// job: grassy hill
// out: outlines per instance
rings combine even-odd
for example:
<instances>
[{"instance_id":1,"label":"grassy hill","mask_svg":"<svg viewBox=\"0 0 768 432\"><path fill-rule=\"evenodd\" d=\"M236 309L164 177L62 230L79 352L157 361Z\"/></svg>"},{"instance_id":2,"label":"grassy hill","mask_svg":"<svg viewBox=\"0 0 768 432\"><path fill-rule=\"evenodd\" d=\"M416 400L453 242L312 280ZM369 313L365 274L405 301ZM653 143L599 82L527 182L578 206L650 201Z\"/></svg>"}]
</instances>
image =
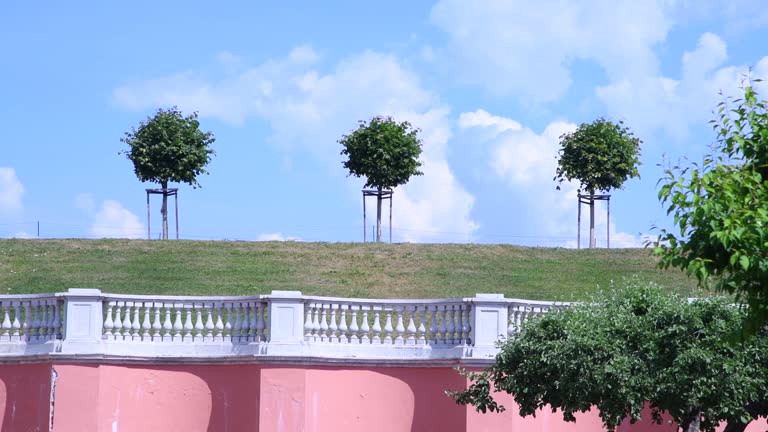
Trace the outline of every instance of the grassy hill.
<instances>
[{"instance_id":1,"label":"grassy hill","mask_svg":"<svg viewBox=\"0 0 768 432\"><path fill-rule=\"evenodd\" d=\"M384 298L431 298L473 296L477 292L502 293L509 297L567 300L582 297L587 293L633 274L685 295L702 295L695 287L695 282L677 270L660 271L655 268L655 261L645 249L575 250L556 248L533 248L503 245L467 245L267 242L102 240L12 240L0 240L0 290L4 293L37 293L61 291L71 287L89 287L117 293L187 295L243 295L267 293L274 289L300 290L306 294L351 297Z\"/></svg>"}]
</instances>

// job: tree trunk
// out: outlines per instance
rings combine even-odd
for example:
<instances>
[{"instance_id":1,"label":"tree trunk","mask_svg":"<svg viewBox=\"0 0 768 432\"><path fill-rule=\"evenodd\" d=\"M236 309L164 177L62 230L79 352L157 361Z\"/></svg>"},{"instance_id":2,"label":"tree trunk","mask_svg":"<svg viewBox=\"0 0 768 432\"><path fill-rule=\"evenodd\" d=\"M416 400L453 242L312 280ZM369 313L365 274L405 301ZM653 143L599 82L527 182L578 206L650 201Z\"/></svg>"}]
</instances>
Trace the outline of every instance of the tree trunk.
<instances>
[{"instance_id":1,"label":"tree trunk","mask_svg":"<svg viewBox=\"0 0 768 432\"><path fill-rule=\"evenodd\" d=\"M376 237L376 241L379 242L381 241L381 224L382 202L382 190L379 186L377 197L377 214Z\"/></svg>"},{"instance_id":2,"label":"tree trunk","mask_svg":"<svg viewBox=\"0 0 768 432\"><path fill-rule=\"evenodd\" d=\"M167 209L167 200L168 194L167 187L168 183L166 179L166 181L161 182L162 190L162 204L161 208L162 224L162 239L167 241L168 237L168 232Z\"/></svg>"},{"instance_id":3,"label":"tree trunk","mask_svg":"<svg viewBox=\"0 0 768 432\"><path fill-rule=\"evenodd\" d=\"M589 203L590 211L590 233L589 248L596 248L595 227L595 206L594 191L590 191L590 205Z\"/></svg>"},{"instance_id":4,"label":"tree trunk","mask_svg":"<svg viewBox=\"0 0 768 432\"><path fill-rule=\"evenodd\" d=\"M688 419L685 423L681 425L684 432L700 432L701 412L699 411L692 411L689 415Z\"/></svg>"}]
</instances>

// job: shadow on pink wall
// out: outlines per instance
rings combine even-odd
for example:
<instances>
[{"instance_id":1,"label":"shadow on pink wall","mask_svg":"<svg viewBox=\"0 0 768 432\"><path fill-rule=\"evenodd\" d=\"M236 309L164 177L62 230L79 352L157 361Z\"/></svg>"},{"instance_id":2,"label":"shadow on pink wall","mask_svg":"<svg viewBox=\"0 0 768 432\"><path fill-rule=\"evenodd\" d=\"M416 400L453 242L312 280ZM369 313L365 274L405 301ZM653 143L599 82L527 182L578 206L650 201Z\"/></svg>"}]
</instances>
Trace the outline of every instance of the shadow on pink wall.
<instances>
[{"instance_id":1,"label":"shadow on pink wall","mask_svg":"<svg viewBox=\"0 0 768 432\"><path fill-rule=\"evenodd\" d=\"M50 364L22 364L18 365L0 365L0 402L3 408L0 412L0 431L38 431L48 430L49 418L51 368Z\"/></svg>"}]
</instances>

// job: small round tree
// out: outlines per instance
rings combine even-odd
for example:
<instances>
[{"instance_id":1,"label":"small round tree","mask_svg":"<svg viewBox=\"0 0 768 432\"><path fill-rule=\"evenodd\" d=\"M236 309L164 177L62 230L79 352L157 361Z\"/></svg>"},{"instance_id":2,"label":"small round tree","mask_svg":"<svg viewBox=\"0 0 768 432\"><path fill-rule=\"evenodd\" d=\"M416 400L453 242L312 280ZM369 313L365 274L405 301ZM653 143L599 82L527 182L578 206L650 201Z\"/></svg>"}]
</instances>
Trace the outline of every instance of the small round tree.
<instances>
[{"instance_id":1,"label":"small round tree","mask_svg":"<svg viewBox=\"0 0 768 432\"><path fill-rule=\"evenodd\" d=\"M377 203L377 241L381 240L381 216L382 196L386 193L391 194L391 188L407 183L411 176L424 174L418 169L422 164L418 159L422 151L422 141L418 138L419 128L413 128L408 121L398 123L391 117L375 116L369 122L359 121L359 127L347 135L343 135L339 142L343 147L341 154L349 157L342 165L349 170L349 175L357 177L366 177L365 188L371 187L376 189Z\"/></svg>"},{"instance_id":2,"label":"small round tree","mask_svg":"<svg viewBox=\"0 0 768 432\"><path fill-rule=\"evenodd\" d=\"M208 147L215 141L212 133L200 131L197 112L185 117L175 106L169 109L158 109L154 116L142 121L137 128L133 128L120 140L128 145L130 149L120 152L133 162L136 176L142 182L158 182L162 189L163 204L161 208L163 239L168 239L167 207L168 187L169 182L187 183L194 188L198 187L197 176L208 173L204 168L210 161L214 151Z\"/></svg>"},{"instance_id":3,"label":"small round tree","mask_svg":"<svg viewBox=\"0 0 768 432\"><path fill-rule=\"evenodd\" d=\"M560 145L558 165L554 179L558 182L557 190L563 181L576 179L580 182L579 193L579 205L581 205L582 191L586 192L585 197L590 208L590 248L595 247L594 211L596 197L595 193L599 191L607 192L612 189L621 188L628 178L640 177L638 171L641 140L635 137L629 128L623 126L623 122L613 123L601 117L591 123L582 123L575 132L563 134L560 138Z\"/></svg>"}]
</instances>

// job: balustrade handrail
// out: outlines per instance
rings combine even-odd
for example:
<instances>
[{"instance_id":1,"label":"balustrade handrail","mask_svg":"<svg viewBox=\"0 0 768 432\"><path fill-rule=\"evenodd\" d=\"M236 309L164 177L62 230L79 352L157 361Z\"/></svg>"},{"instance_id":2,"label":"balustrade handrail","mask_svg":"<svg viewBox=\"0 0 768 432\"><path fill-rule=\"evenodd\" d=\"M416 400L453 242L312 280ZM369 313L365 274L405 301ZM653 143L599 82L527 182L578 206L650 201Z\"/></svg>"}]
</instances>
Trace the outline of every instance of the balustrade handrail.
<instances>
[{"instance_id":1,"label":"balustrade handrail","mask_svg":"<svg viewBox=\"0 0 768 432\"><path fill-rule=\"evenodd\" d=\"M116 301L143 301L148 302L155 301L159 302L168 301L191 302L232 302L263 301L269 298L269 295L237 296L186 296L164 295L142 295L126 294L104 293L100 296L103 300Z\"/></svg>"},{"instance_id":2,"label":"balustrade handrail","mask_svg":"<svg viewBox=\"0 0 768 432\"><path fill-rule=\"evenodd\" d=\"M432 299L377 299L355 298L334 297L314 296L302 296L301 299L305 302L315 302L353 304L382 305L390 304L393 305L416 305L459 304L472 302L473 298L454 298Z\"/></svg>"}]
</instances>

